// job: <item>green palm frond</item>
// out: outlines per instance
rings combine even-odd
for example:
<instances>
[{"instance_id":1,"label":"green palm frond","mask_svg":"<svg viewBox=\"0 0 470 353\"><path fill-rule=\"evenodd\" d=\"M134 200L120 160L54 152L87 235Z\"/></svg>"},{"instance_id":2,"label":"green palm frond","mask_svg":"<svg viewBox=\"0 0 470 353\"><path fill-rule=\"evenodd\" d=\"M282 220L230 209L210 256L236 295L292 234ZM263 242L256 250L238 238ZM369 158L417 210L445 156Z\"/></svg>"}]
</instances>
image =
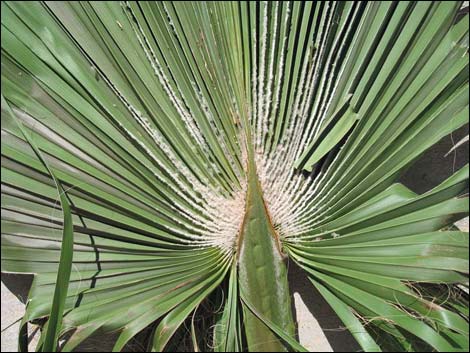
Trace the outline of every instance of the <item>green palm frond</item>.
<instances>
[{"instance_id":1,"label":"green palm frond","mask_svg":"<svg viewBox=\"0 0 470 353\"><path fill-rule=\"evenodd\" d=\"M21 349L27 349L23 336L28 322L45 319L38 351L57 351L59 337L71 336L60 349L68 352L95 333L120 332L113 349L120 352L133 337L149 326L153 327L150 350L163 351L184 321L190 320L194 346L212 336L208 346L215 351L303 351L296 339L285 262L287 256L305 270L309 278L365 351L468 351L468 304L461 288L468 285L468 233L444 229L468 213L468 164L433 189L419 196L397 181L402 173L436 142L469 122L468 14L459 13L461 2L8 2L1 3L2 131L2 271L35 274L22 324ZM211 316L211 333L199 331L192 318L207 299L217 297L222 309Z\"/></svg>"}]
</instances>

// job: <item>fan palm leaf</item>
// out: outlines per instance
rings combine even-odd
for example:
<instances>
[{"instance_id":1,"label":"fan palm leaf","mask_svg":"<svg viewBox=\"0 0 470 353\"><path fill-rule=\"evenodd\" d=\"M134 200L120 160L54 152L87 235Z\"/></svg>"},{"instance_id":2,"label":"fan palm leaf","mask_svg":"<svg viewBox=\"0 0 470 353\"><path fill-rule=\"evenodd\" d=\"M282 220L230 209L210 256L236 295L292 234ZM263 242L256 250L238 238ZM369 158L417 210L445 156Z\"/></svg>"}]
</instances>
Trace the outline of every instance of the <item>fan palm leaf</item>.
<instances>
[{"instance_id":1,"label":"fan palm leaf","mask_svg":"<svg viewBox=\"0 0 470 353\"><path fill-rule=\"evenodd\" d=\"M221 311L213 315L212 348L216 351L266 351L305 350L296 340L287 279L286 257L298 263L365 351L410 350L468 351L468 313L462 288L468 285L468 234L448 227L468 213L468 198L462 196L468 184L468 164L439 185L419 196L398 182L400 174L434 144L468 122L468 15L459 13L459 2L11 2L2 2L2 143L2 271L35 274L22 324L21 349L27 349L24 338L28 322L46 318L38 350L56 351L60 336L72 334L60 350L71 351L93 333L120 332L113 349L118 352L138 333L150 325L155 329L149 346L152 351L164 350L177 330L206 299L222 288ZM204 334L192 322L194 347Z\"/></svg>"}]
</instances>

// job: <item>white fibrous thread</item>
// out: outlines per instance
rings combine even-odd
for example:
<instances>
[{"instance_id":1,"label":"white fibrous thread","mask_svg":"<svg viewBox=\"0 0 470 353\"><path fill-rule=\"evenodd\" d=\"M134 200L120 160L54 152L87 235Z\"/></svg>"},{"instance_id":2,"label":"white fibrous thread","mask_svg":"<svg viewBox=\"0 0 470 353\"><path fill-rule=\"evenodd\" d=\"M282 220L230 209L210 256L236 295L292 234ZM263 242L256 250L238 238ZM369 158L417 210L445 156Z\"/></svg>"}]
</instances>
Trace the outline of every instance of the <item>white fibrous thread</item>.
<instances>
[{"instance_id":1,"label":"white fibrous thread","mask_svg":"<svg viewBox=\"0 0 470 353\"><path fill-rule=\"evenodd\" d=\"M149 167L157 178L168 185L172 190L184 200L188 200L188 194L192 194L193 202L189 201L199 213L193 211L185 205L173 200L174 205L169 206L191 222L192 226L185 223L185 227L190 231L184 231L179 227L168 227L169 231L183 236L182 242L192 245L205 246L216 246L227 252L233 252L234 247L240 226L243 220L244 215L246 188L246 182L241 181L241 187L228 198L207 188L188 175L183 165L176 160L172 159L173 165L177 171L188 177L191 183L191 188L180 180L180 176L162 162L147 146L122 124L118 121L120 126L133 141L137 142L158 165L172 176L172 180L164 179L158 171L153 168ZM171 151L154 129L150 128L148 121L134 109L113 85L113 89L135 119L139 121L161 149L171 155ZM202 198L196 198L193 191L199 191ZM172 219L180 225L177 220Z\"/></svg>"},{"instance_id":2,"label":"white fibrous thread","mask_svg":"<svg viewBox=\"0 0 470 353\"><path fill-rule=\"evenodd\" d=\"M220 133L220 131L216 125L214 117L204 96L201 91L196 88L193 88L197 91L198 100L212 128L225 156L226 156L233 170L238 178L243 178L238 167L235 159L236 157L230 152L226 142L223 137L223 134Z\"/></svg>"},{"instance_id":3,"label":"white fibrous thread","mask_svg":"<svg viewBox=\"0 0 470 353\"><path fill-rule=\"evenodd\" d=\"M189 167L179 157L153 122L133 106L130 102L108 78L100 72L103 79L127 109L131 116L154 143L152 148L141 138L142 134L130 126L126 126L119 118L112 119L128 137L133 142L140 146L151 162L147 167L159 181L167 185L178 198L174 198L167 205L181 216L172 218L170 224L165 226L168 233L179 235L180 241L192 246L210 247L215 246L228 253L233 252L245 211L246 181L239 171L235 173L239 179L237 185L231 185L230 191L224 190L222 186L211 183L196 166ZM208 147L202 135L200 127L192 115L178 97L177 93L173 90L144 33L137 21L130 19L135 35L166 94L182 119L190 135L203 150L208 151ZM214 119L202 93L194 86L201 109L213 130L215 127ZM220 133L215 133L221 149L229 160L231 166L236 172L235 163ZM246 164L246 154L242 153L239 163ZM159 157L153 150L163 151L164 158Z\"/></svg>"},{"instance_id":4,"label":"white fibrous thread","mask_svg":"<svg viewBox=\"0 0 470 353\"><path fill-rule=\"evenodd\" d=\"M201 133L201 129L197 122L196 118L185 108L185 104L179 99L177 94L173 91L169 81L163 70L162 66L156 57L155 53L138 21L135 21L136 25L132 25L137 38L159 81L179 114L183 119L187 130L197 143L202 149L206 155L210 155L210 150L206 142ZM228 152L228 148L219 131L211 111L205 98L201 91L194 82L191 82L191 86L196 94L199 104L211 126L220 145L224 153L228 158L232 168L236 171L236 165L233 159L232 154ZM213 174L219 172L217 165L213 163L208 171ZM177 84L178 93L182 98L184 96ZM132 9L128 8L135 20L135 17L132 13ZM166 9L168 18L171 18Z\"/></svg>"},{"instance_id":5,"label":"white fibrous thread","mask_svg":"<svg viewBox=\"0 0 470 353\"><path fill-rule=\"evenodd\" d=\"M264 114L262 118L262 135L261 144L263 144L261 147L264 153L264 142L267 137L269 132L268 124L270 113L270 107L272 99L272 86L274 79L274 57L276 45L278 34L277 32L279 3L276 1L274 11L275 15L272 22L274 22L272 35L271 46L270 60L269 67L269 74L267 86L267 92L265 95L264 110Z\"/></svg>"},{"instance_id":6,"label":"white fibrous thread","mask_svg":"<svg viewBox=\"0 0 470 353\"><path fill-rule=\"evenodd\" d=\"M188 131L201 147L207 152L208 148L200 132L200 128L195 121L194 117L186 110L182 102L178 98L176 94L172 89L168 79L164 73L163 69L156 56L143 30L138 23L134 26L134 22L131 18L130 21L134 31L139 42L162 86L170 99L171 102L185 123ZM132 9L128 7L132 15Z\"/></svg>"},{"instance_id":7,"label":"white fibrous thread","mask_svg":"<svg viewBox=\"0 0 470 353\"><path fill-rule=\"evenodd\" d=\"M331 46L336 50L326 50L336 5L325 4L327 11L314 25L306 37L307 45L302 58L292 58L296 53L287 51L289 42L296 39L290 18L292 9L289 2L281 11L281 2L270 4L265 1L258 5L261 13L257 31L251 25L251 106L241 108L230 86L231 82L224 69L210 72L207 67L207 59L223 68L224 64L221 57L209 52L205 43L203 58L213 84L215 79L223 82L216 86L218 91L222 90L224 107L220 110L220 102L211 99L208 88L200 88L201 83L187 70L177 76L165 63L165 56L146 35L146 23L140 23L128 4L126 13L137 40L159 85L180 119L174 126L178 134L184 136L189 155L196 161L203 159L207 164L190 163L191 158L182 158L175 141L166 135L159 119L171 119L176 117L154 117L148 108L145 114L138 111L107 77L103 77L135 120L129 125L115 119L121 130L144 151L150 163L149 170L177 196L167 205L179 214L179 218L172 219L167 227L168 233L178 235L182 243L199 246L215 246L229 253L234 251L246 211L248 145L253 146L256 169L267 208L276 230L281 238L289 241L318 240L322 236L321 227L328 219L331 207L331 183L341 181L343 176L336 175L335 168L344 162L338 155L347 153L341 149L325 168L308 174L295 169L295 163L308 146L319 136L330 110L339 82L328 82L328 73L338 67L338 76L342 71L342 61L332 53L342 49L342 38L351 32L350 24L342 24ZM244 122L229 132L221 111L230 111ZM162 3L171 34L181 42L186 39L177 31L167 4ZM286 77L285 64L294 60L302 60L288 83L282 80ZM219 40L211 21L205 28L209 46ZM325 236L338 237L340 230L329 229ZM281 127L282 119L279 110L288 117L286 125ZM293 101L285 99L294 93ZM283 23L279 19L280 13L284 14ZM215 24L220 26L219 18L215 18ZM289 103L280 109L281 102ZM198 151L202 151L204 156L197 156ZM273 17L269 19L268 12L272 12Z\"/></svg>"},{"instance_id":8,"label":"white fibrous thread","mask_svg":"<svg viewBox=\"0 0 470 353\"><path fill-rule=\"evenodd\" d=\"M263 18L263 31L261 45L261 53L259 73L258 82L258 90L256 99L258 103L258 107L255 131L255 141L257 153L261 153L261 149L263 137L262 129L265 107L265 97L264 93L265 87L265 73L267 45L268 27L268 17L267 13L268 9L268 5L267 2L263 2L264 13Z\"/></svg>"},{"instance_id":9,"label":"white fibrous thread","mask_svg":"<svg viewBox=\"0 0 470 353\"><path fill-rule=\"evenodd\" d=\"M290 112L289 123L278 144L262 155L257 155L257 167L266 203L276 229L281 237L290 241L311 238L316 239L322 235L321 226L325 222L332 207L329 201L332 192L329 187L335 178L335 170L341 160L337 157L342 153L342 147L325 170L320 170L315 177L295 171L294 163L300 156L309 142L317 138L322 124L327 117L327 113L335 94L338 83L326 81L325 70L319 64L326 57L326 70L333 70L337 64L338 57L331 57L332 51L327 52L323 51L327 46L320 43L309 45L305 55L304 60L295 92L296 96ZM323 27L331 28L325 24L333 21L334 7L322 21L319 30L320 37L324 43L328 36L328 32L323 33ZM278 95L276 91L271 117L277 113ZM340 32L346 35L350 32L351 27L343 27ZM284 59L281 55L279 78L283 75L282 67ZM329 236L333 238L339 236L338 232L330 231ZM332 46L336 46L340 43L337 37ZM342 175L339 180L343 179Z\"/></svg>"},{"instance_id":10,"label":"white fibrous thread","mask_svg":"<svg viewBox=\"0 0 470 353\"><path fill-rule=\"evenodd\" d=\"M252 47L253 51L253 55L252 82L252 113L250 116L252 130L256 129L256 118L258 114L258 94L257 90L258 82L257 62L256 58L258 54L256 49L257 47L257 33L253 31L252 37L253 35L253 43ZM252 141L249 142L252 143Z\"/></svg>"},{"instance_id":11,"label":"white fibrous thread","mask_svg":"<svg viewBox=\"0 0 470 353\"><path fill-rule=\"evenodd\" d=\"M274 117L277 113L279 107L279 103L281 91L283 75L284 74L285 56L285 50L287 43L288 36L284 35L282 42L281 50L281 54L279 62L279 71L274 101L272 114L270 116ZM288 21L290 17L290 6L289 2L287 5L285 18L284 21L284 26L286 29ZM269 124L267 125L272 128Z\"/></svg>"}]
</instances>

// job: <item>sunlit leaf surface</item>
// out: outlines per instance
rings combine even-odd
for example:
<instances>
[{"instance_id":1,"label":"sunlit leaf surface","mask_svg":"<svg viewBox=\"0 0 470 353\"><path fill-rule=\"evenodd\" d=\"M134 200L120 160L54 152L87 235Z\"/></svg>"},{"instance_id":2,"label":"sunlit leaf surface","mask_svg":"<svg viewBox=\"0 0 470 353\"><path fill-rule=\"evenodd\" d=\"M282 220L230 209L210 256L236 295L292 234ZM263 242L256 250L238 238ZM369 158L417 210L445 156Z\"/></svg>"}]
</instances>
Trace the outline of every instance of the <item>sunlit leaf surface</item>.
<instances>
[{"instance_id":1,"label":"sunlit leaf surface","mask_svg":"<svg viewBox=\"0 0 470 353\"><path fill-rule=\"evenodd\" d=\"M448 227L468 213L468 198L461 197L468 185L468 165L428 192L418 195L397 182L399 175L433 144L468 122L469 94L468 19L459 2L341 2L32 2L6 1L1 3L2 157L2 271L35 274L22 327L32 320L45 319L38 350L72 350L93 333L120 332L113 350L120 351L137 334L151 325L149 351L172 350L174 333L188 320L194 349L221 351L304 351L296 340L287 279L286 257L296 261L365 351L468 351L468 303L462 287L468 286L468 234ZM209 325L204 329L193 323L202 309L207 311L208 301L221 304L209 316ZM58 339L67 333L71 336L58 348Z\"/></svg>"}]
</instances>

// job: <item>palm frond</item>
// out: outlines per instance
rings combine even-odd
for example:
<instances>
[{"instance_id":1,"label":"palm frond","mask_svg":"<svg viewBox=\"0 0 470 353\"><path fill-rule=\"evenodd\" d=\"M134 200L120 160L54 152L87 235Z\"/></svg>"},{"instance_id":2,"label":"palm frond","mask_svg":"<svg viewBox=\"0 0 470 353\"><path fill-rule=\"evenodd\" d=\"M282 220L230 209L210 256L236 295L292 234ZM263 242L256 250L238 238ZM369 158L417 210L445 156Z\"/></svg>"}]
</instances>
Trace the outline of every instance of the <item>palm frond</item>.
<instances>
[{"instance_id":1,"label":"palm frond","mask_svg":"<svg viewBox=\"0 0 470 353\"><path fill-rule=\"evenodd\" d=\"M56 350L60 336L72 334L61 350L71 351L92 334L119 331L116 352L150 324L155 328L150 344L153 351L163 351L176 331L217 288L224 288L223 309L214 315L212 347L215 351L263 351L304 350L296 341L284 258L288 257L301 266L365 351L394 350L468 350L468 311L458 285L468 285L468 233L445 229L468 212L468 198L461 195L468 186L468 165L431 190L419 196L398 182L399 176L431 146L468 122L468 15L459 14L460 2L8 2L1 3L2 155L2 271L35 274L21 329L30 321L47 318L38 350ZM192 321L193 343L199 341ZM61 254L69 252L68 261Z\"/></svg>"}]
</instances>

